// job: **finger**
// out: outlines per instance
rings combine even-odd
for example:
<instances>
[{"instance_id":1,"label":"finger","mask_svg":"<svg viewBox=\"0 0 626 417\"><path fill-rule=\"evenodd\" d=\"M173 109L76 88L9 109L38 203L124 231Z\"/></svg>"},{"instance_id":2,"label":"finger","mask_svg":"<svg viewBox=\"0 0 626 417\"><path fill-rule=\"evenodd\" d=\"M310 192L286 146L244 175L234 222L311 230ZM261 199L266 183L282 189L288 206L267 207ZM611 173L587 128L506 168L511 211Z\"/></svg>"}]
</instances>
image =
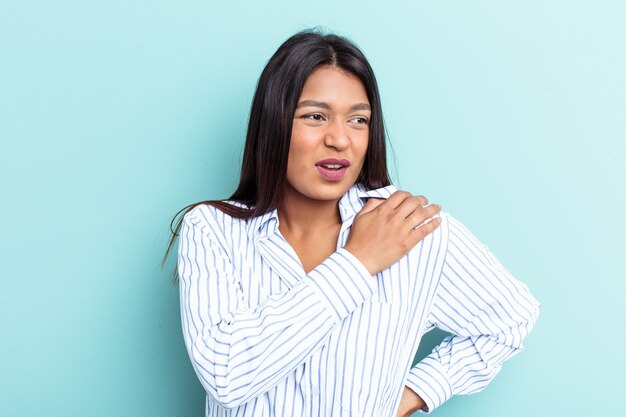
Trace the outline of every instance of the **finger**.
<instances>
[{"instance_id":1,"label":"finger","mask_svg":"<svg viewBox=\"0 0 626 417\"><path fill-rule=\"evenodd\" d=\"M406 196L394 209L398 211L397 214L398 216L403 219L411 214L415 210L422 206L426 206L428 204L428 200L424 195L413 196L408 192Z\"/></svg>"},{"instance_id":2,"label":"finger","mask_svg":"<svg viewBox=\"0 0 626 417\"><path fill-rule=\"evenodd\" d=\"M411 231L411 234L415 243L419 242L421 240L426 236L434 231L441 223L442 219L439 217L435 217L424 223Z\"/></svg>"},{"instance_id":3,"label":"finger","mask_svg":"<svg viewBox=\"0 0 626 417\"><path fill-rule=\"evenodd\" d=\"M405 199L396 209L397 215L402 219L403 219L413 214L415 211L420 209L423 205L422 200L416 196L412 196Z\"/></svg>"},{"instance_id":4,"label":"finger","mask_svg":"<svg viewBox=\"0 0 626 417\"><path fill-rule=\"evenodd\" d=\"M417 209L407 217L407 220L411 225L414 228L420 225L426 220L431 218L439 214L441 210L441 206L437 204L432 204L425 207L421 207Z\"/></svg>"},{"instance_id":5,"label":"finger","mask_svg":"<svg viewBox=\"0 0 626 417\"><path fill-rule=\"evenodd\" d=\"M369 198L363 207L358 214L362 215L373 210L377 207L385 202L385 200L384 199L374 198Z\"/></svg>"},{"instance_id":6,"label":"finger","mask_svg":"<svg viewBox=\"0 0 626 417\"><path fill-rule=\"evenodd\" d=\"M419 202L422 207L429 205L429 201L426 197L422 195L415 196L416 200L417 198Z\"/></svg>"},{"instance_id":7,"label":"finger","mask_svg":"<svg viewBox=\"0 0 626 417\"><path fill-rule=\"evenodd\" d=\"M411 194L405 191L403 191L399 190L395 192L385 201L385 206L391 209L396 209L406 198L411 197Z\"/></svg>"}]
</instances>

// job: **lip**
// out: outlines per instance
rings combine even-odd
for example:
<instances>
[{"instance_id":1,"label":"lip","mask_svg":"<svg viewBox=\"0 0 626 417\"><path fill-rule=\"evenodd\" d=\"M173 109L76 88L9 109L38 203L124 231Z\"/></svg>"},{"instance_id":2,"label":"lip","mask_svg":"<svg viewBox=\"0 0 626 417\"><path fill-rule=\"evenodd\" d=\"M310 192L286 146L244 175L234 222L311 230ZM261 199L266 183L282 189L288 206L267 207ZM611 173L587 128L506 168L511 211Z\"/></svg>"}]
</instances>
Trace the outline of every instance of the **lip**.
<instances>
[{"instance_id":1,"label":"lip","mask_svg":"<svg viewBox=\"0 0 626 417\"><path fill-rule=\"evenodd\" d=\"M340 181L344 176L347 171L347 169L350 165L350 161L345 159L327 158L316 163L316 168L321 177L326 180L331 182ZM330 164L337 165L341 165L341 168L337 169L328 169L322 165L328 165Z\"/></svg>"},{"instance_id":2,"label":"lip","mask_svg":"<svg viewBox=\"0 0 626 417\"><path fill-rule=\"evenodd\" d=\"M341 165L345 168L350 166L350 161L344 159L328 158L317 162L316 165L317 166L325 165L330 164L336 164Z\"/></svg>"}]
</instances>

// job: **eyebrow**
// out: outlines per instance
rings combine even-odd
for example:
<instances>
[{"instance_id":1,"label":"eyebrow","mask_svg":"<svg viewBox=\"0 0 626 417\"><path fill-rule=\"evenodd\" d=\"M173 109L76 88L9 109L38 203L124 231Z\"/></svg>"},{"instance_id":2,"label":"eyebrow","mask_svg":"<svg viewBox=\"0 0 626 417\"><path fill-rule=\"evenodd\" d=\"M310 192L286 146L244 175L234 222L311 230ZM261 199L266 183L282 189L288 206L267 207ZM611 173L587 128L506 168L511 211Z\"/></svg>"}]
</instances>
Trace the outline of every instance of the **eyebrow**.
<instances>
[{"instance_id":1,"label":"eyebrow","mask_svg":"<svg viewBox=\"0 0 626 417\"><path fill-rule=\"evenodd\" d=\"M327 103L322 101L312 100L305 100L298 103L296 108L305 107L318 107L326 109L331 109L331 106ZM350 107L349 111L360 110L371 110L371 106L366 103L357 103Z\"/></svg>"}]
</instances>

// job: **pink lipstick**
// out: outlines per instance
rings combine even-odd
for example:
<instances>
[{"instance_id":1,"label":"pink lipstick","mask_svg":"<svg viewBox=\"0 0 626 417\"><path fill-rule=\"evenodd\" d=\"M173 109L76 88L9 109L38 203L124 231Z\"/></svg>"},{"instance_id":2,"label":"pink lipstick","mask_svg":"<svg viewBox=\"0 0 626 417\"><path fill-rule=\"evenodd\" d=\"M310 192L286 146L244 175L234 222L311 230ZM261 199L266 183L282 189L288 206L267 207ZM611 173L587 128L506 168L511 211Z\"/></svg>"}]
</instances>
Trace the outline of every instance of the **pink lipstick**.
<instances>
[{"instance_id":1,"label":"pink lipstick","mask_svg":"<svg viewBox=\"0 0 626 417\"><path fill-rule=\"evenodd\" d=\"M344 159L327 158L316 163L316 167L322 178L328 181L338 181L342 179L346 172L348 167L350 166L350 162L348 160Z\"/></svg>"}]
</instances>

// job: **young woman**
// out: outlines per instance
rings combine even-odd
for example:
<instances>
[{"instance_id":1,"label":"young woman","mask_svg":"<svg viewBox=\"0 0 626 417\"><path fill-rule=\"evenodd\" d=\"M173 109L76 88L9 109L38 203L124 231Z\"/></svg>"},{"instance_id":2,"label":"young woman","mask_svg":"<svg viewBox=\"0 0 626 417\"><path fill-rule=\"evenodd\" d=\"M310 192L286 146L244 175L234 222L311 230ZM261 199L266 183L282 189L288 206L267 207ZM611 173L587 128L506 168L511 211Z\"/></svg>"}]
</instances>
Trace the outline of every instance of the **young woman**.
<instances>
[{"instance_id":1,"label":"young woman","mask_svg":"<svg viewBox=\"0 0 626 417\"><path fill-rule=\"evenodd\" d=\"M252 105L239 187L227 201L204 201L187 207L170 243L180 234L178 267L184 340L194 369L207 394L205 416L409 416L413 411L430 412L454 395L480 391L497 375L503 361L519 352L539 313L539 304L524 285L512 277L487 248L458 221L422 196L414 196L391 186L386 168L385 137L379 93L373 71L357 47L342 37L303 31L287 40L271 58L260 77ZM451 333L428 357L411 367L422 335L435 326Z\"/></svg>"}]
</instances>

